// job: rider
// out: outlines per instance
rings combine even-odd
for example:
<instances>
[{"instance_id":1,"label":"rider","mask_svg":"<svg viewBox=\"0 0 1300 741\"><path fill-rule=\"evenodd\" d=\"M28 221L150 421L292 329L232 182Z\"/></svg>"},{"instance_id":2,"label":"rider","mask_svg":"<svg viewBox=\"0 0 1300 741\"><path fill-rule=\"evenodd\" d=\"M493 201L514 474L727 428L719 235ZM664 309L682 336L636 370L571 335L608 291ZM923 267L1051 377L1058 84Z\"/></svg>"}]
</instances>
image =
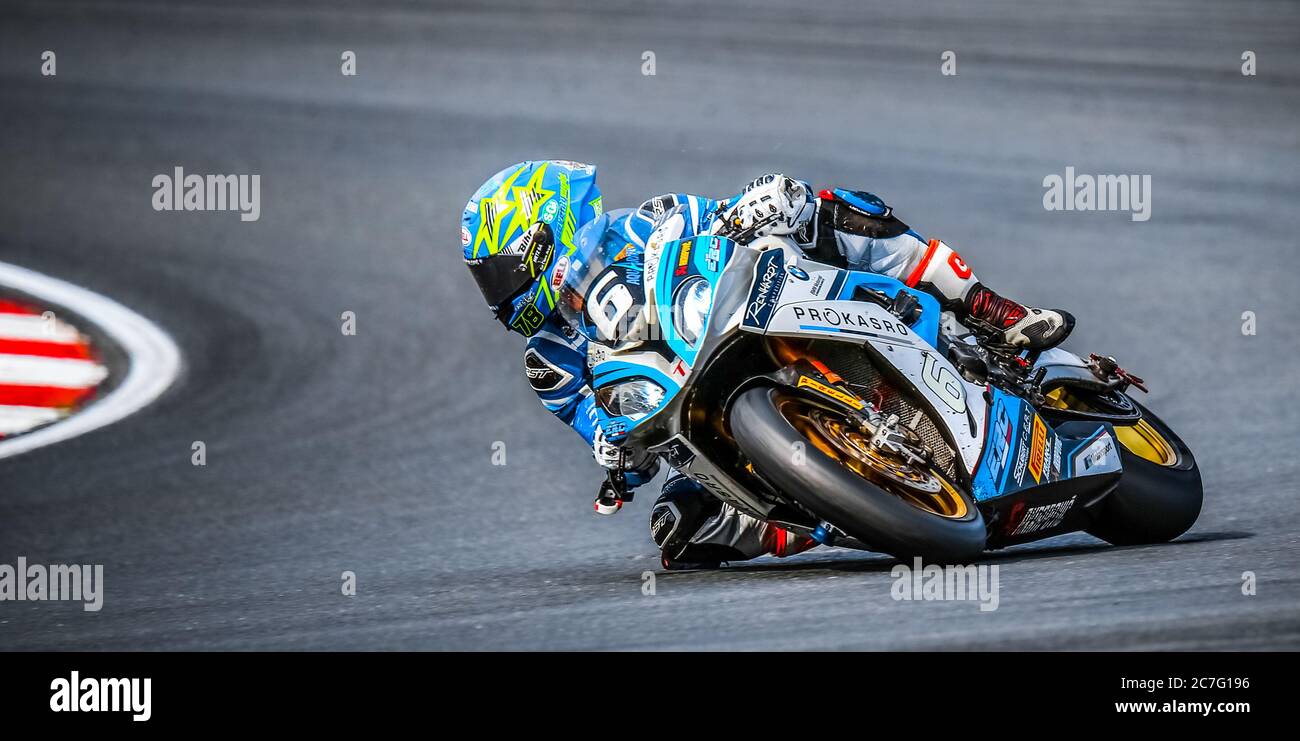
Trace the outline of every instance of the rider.
<instances>
[{"instance_id":1,"label":"rider","mask_svg":"<svg viewBox=\"0 0 1300 741\"><path fill-rule=\"evenodd\" d=\"M601 260L638 271L647 240L666 217L681 214L678 238L703 233L725 235L741 243L768 236L784 237L818 262L887 275L933 295L957 320L997 333L1006 345L1040 349L1060 343L1074 326L1067 312L1025 306L1000 296L979 282L958 253L938 239L927 240L903 223L881 199L867 192L835 189L814 194L807 183L774 173L753 180L737 195L721 201L676 192L649 199L638 207L604 214L594 166L568 161L529 161L507 167L485 182L465 205L461 233L465 261L495 316L504 326L529 338L524 355L524 373L545 407L582 436L603 468L622 471L629 489L650 481L660 469L658 457L623 450L618 444L626 432L601 428L601 414L589 383L588 340L571 311L558 311L567 271L584 269L593 250L615 250ZM785 557L816 544L774 524L758 521L710 495L691 480L673 472L651 511L651 535L661 550L665 568L698 568L770 554ZM611 513L621 505L603 490L595 505L598 512Z\"/></svg>"}]
</instances>

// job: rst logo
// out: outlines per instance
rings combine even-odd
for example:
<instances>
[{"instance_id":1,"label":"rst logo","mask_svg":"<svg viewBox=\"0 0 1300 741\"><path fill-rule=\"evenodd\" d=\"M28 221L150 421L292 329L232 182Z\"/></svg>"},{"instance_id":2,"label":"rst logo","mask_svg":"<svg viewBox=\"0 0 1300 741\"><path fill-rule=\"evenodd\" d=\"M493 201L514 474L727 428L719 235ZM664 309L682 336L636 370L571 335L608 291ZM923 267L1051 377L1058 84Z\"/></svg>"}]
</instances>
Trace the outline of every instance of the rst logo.
<instances>
[{"instance_id":1,"label":"rst logo","mask_svg":"<svg viewBox=\"0 0 1300 741\"><path fill-rule=\"evenodd\" d=\"M816 308L796 305L790 308L797 320L817 322L826 326L871 329L890 333L905 337L911 335L907 326L900 321L895 321L874 316L855 311L844 311L829 307Z\"/></svg>"}]
</instances>

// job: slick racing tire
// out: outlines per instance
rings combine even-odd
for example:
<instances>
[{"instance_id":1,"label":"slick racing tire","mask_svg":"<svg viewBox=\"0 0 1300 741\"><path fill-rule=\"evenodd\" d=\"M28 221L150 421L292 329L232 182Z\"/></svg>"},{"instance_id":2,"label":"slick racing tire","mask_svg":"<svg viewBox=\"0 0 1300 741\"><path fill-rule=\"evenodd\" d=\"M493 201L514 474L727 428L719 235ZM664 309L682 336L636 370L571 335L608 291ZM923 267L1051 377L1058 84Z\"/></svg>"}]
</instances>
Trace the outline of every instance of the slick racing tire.
<instances>
[{"instance_id":1,"label":"slick racing tire","mask_svg":"<svg viewBox=\"0 0 1300 741\"><path fill-rule=\"evenodd\" d=\"M1129 398L1142 414L1138 423L1114 427L1120 444L1123 473L1117 488L1101 504L1097 517L1086 532L1115 545L1131 545L1167 542L1186 532L1197 520L1202 506L1203 494L1200 472L1191 451L1175 433L1152 412Z\"/></svg>"},{"instance_id":2,"label":"slick racing tire","mask_svg":"<svg viewBox=\"0 0 1300 741\"><path fill-rule=\"evenodd\" d=\"M856 447L833 440L836 414L850 424L841 412L784 389L761 387L743 392L734 402L728 416L737 444L757 471L777 488L821 519L832 524L873 549L903 559L918 557L933 563L967 563L983 553L987 534L982 516L970 496L933 471L907 471L935 490L933 502L889 480L870 480L850 456Z\"/></svg>"}]
</instances>

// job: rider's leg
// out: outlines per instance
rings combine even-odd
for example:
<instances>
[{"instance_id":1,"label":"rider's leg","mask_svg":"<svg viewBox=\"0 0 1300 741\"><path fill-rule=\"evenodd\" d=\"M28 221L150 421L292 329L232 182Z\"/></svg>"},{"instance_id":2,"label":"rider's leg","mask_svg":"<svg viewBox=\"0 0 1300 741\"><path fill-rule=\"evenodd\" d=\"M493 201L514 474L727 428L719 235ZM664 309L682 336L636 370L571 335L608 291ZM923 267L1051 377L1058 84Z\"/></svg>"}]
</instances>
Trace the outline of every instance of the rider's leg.
<instances>
[{"instance_id":1,"label":"rider's leg","mask_svg":"<svg viewBox=\"0 0 1300 741\"><path fill-rule=\"evenodd\" d=\"M868 193L852 191L824 192L819 197L818 234L812 238L809 246L815 254L837 252L849 268L887 275L933 295L962 322L981 325L1000 333L1007 344L1038 349L1050 347L1062 341L1073 327L1073 317L1062 311L1029 307L1003 297L981 284L959 254L939 240L925 240L898 219L882 201Z\"/></svg>"},{"instance_id":2,"label":"rider's leg","mask_svg":"<svg viewBox=\"0 0 1300 741\"><path fill-rule=\"evenodd\" d=\"M998 294L981 283L957 252L939 240L931 240L920 250L920 239L912 239L911 255L904 273L896 276L910 286L926 291L938 298L944 308L952 311L958 320L970 325L980 325L1001 335L1002 340L1008 345L1037 349L1045 349L1061 343L1073 328L1074 320L1068 312L1026 306Z\"/></svg>"},{"instance_id":3,"label":"rider's leg","mask_svg":"<svg viewBox=\"0 0 1300 741\"><path fill-rule=\"evenodd\" d=\"M680 474L672 473L664 485L662 492L652 509L650 519L652 539L661 550L663 566L668 569L715 568L723 561L742 561L764 555L789 556L816 546L815 542L778 526L746 515L708 493L702 486Z\"/></svg>"}]
</instances>

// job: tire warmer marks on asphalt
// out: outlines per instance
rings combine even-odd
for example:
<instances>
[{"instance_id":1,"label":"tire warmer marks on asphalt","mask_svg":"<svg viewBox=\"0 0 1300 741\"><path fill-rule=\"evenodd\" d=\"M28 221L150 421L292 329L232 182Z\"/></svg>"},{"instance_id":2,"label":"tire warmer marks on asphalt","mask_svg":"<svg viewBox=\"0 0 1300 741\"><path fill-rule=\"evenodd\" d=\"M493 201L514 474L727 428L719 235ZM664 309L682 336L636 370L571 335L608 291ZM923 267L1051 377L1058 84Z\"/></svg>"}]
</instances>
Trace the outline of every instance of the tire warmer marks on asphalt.
<instances>
[{"instance_id":1,"label":"tire warmer marks on asphalt","mask_svg":"<svg viewBox=\"0 0 1300 741\"><path fill-rule=\"evenodd\" d=\"M16 436L68 417L94 398L97 390L109 374L91 340L72 325L27 303L0 297L0 439Z\"/></svg>"}]
</instances>

